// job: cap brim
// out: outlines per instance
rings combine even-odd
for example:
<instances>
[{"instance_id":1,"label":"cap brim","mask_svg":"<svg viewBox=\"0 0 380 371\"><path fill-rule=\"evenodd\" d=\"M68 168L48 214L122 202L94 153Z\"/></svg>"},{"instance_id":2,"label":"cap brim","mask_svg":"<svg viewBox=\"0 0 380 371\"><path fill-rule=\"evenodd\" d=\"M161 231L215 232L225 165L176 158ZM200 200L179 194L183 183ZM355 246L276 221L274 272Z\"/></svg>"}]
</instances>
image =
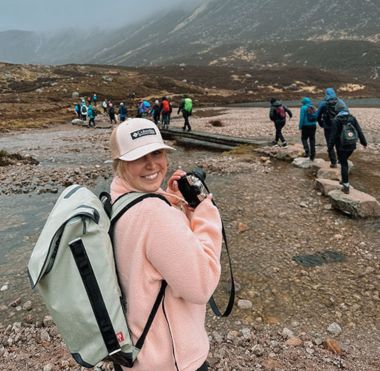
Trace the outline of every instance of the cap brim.
<instances>
[{"instance_id":1,"label":"cap brim","mask_svg":"<svg viewBox=\"0 0 380 371\"><path fill-rule=\"evenodd\" d=\"M175 149L165 144L161 143L152 143L138 148L131 151L122 155L123 156L117 157L121 160L126 161L133 161L138 159L150 153L161 149L170 150L174 151Z\"/></svg>"}]
</instances>

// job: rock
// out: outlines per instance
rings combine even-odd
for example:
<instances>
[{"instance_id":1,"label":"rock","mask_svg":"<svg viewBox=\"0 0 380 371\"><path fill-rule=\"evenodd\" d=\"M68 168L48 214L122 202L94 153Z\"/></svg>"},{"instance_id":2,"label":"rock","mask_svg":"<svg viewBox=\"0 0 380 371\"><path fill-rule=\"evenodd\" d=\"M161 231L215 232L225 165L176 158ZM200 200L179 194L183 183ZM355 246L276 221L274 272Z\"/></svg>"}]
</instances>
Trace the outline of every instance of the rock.
<instances>
[{"instance_id":1,"label":"rock","mask_svg":"<svg viewBox=\"0 0 380 371\"><path fill-rule=\"evenodd\" d=\"M233 340L237 338L238 338L239 334L239 332L234 330L230 331L229 331L227 335L227 339L229 340Z\"/></svg>"},{"instance_id":2,"label":"rock","mask_svg":"<svg viewBox=\"0 0 380 371\"><path fill-rule=\"evenodd\" d=\"M318 178L315 181L315 188L318 192L319 190L323 195L328 196L328 193L331 191L336 190L340 190L342 186L340 185L338 181L335 180Z\"/></svg>"},{"instance_id":3,"label":"rock","mask_svg":"<svg viewBox=\"0 0 380 371\"><path fill-rule=\"evenodd\" d=\"M291 329L285 328L284 328L282 332L283 333L281 333L284 338L288 338L289 339L294 337L294 335L293 331L289 330Z\"/></svg>"},{"instance_id":4,"label":"rock","mask_svg":"<svg viewBox=\"0 0 380 371\"><path fill-rule=\"evenodd\" d=\"M357 218L376 217L380 217L380 203L373 197L365 193L350 187L350 194L345 194L339 190L330 191L328 195L330 198L331 203L334 208L343 212L344 213Z\"/></svg>"},{"instance_id":5,"label":"rock","mask_svg":"<svg viewBox=\"0 0 380 371\"><path fill-rule=\"evenodd\" d=\"M313 167L313 160L312 162L309 158L303 157L298 157L293 160L292 165L296 166L297 167L305 169L309 169L309 168Z\"/></svg>"},{"instance_id":6,"label":"rock","mask_svg":"<svg viewBox=\"0 0 380 371\"><path fill-rule=\"evenodd\" d=\"M8 285L6 284L4 285L0 288L1 293L2 292L8 290Z\"/></svg>"},{"instance_id":7,"label":"rock","mask_svg":"<svg viewBox=\"0 0 380 371\"><path fill-rule=\"evenodd\" d=\"M21 303L21 298L18 298L16 299L12 302L9 304L9 306L14 307L16 307L20 305Z\"/></svg>"},{"instance_id":8,"label":"rock","mask_svg":"<svg viewBox=\"0 0 380 371\"><path fill-rule=\"evenodd\" d=\"M324 348L330 351L335 354L339 354L338 355L342 354L342 349L338 342L333 339L329 338L327 338L323 343Z\"/></svg>"},{"instance_id":9,"label":"rock","mask_svg":"<svg viewBox=\"0 0 380 371\"><path fill-rule=\"evenodd\" d=\"M241 331L243 335L244 339L250 339L252 335L251 332L252 331L248 328L243 328Z\"/></svg>"},{"instance_id":10,"label":"rock","mask_svg":"<svg viewBox=\"0 0 380 371\"><path fill-rule=\"evenodd\" d=\"M32 302L29 300L25 302L22 307L24 309L22 310L29 311L32 309Z\"/></svg>"},{"instance_id":11,"label":"rock","mask_svg":"<svg viewBox=\"0 0 380 371\"><path fill-rule=\"evenodd\" d=\"M46 315L43 319L43 326L46 327L52 326L54 323L53 319L50 315Z\"/></svg>"},{"instance_id":12,"label":"rock","mask_svg":"<svg viewBox=\"0 0 380 371\"><path fill-rule=\"evenodd\" d=\"M336 168L322 168L318 170L317 174L317 178L333 180L337 180L338 182L341 178L340 171L340 169Z\"/></svg>"},{"instance_id":13,"label":"rock","mask_svg":"<svg viewBox=\"0 0 380 371\"><path fill-rule=\"evenodd\" d=\"M335 322L334 322L330 324L327 329L328 332L336 336L340 334L342 331L340 325Z\"/></svg>"},{"instance_id":14,"label":"rock","mask_svg":"<svg viewBox=\"0 0 380 371\"><path fill-rule=\"evenodd\" d=\"M299 206L303 208L308 208L308 206L306 202L300 202Z\"/></svg>"},{"instance_id":15,"label":"rock","mask_svg":"<svg viewBox=\"0 0 380 371\"><path fill-rule=\"evenodd\" d=\"M40 337L41 341L43 341L50 342L51 338L48 332L44 329L40 331Z\"/></svg>"},{"instance_id":16,"label":"rock","mask_svg":"<svg viewBox=\"0 0 380 371\"><path fill-rule=\"evenodd\" d=\"M221 344L224 340L222 335L216 331L215 330L212 334L213 337L215 341L219 344Z\"/></svg>"},{"instance_id":17,"label":"rock","mask_svg":"<svg viewBox=\"0 0 380 371\"><path fill-rule=\"evenodd\" d=\"M84 121L80 119L74 119L70 122L74 125L79 125L83 126L86 125L85 121Z\"/></svg>"},{"instance_id":18,"label":"rock","mask_svg":"<svg viewBox=\"0 0 380 371\"><path fill-rule=\"evenodd\" d=\"M302 345L303 343L303 342L300 338L296 337L292 337L288 339L285 343L286 345L291 346L297 347Z\"/></svg>"},{"instance_id":19,"label":"rock","mask_svg":"<svg viewBox=\"0 0 380 371\"><path fill-rule=\"evenodd\" d=\"M49 363L50 364L48 364L43 367L43 371L54 371L54 367L53 365Z\"/></svg>"},{"instance_id":20,"label":"rock","mask_svg":"<svg viewBox=\"0 0 380 371\"><path fill-rule=\"evenodd\" d=\"M255 355L259 357L263 355L265 351L262 345L258 344L257 344L252 347L252 351Z\"/></svg>"},{"instance_id":21,"label":"rock","mask_svg":"<svg viewBox=\"0 0 380 371\"><path fill-rule=\"evenodd\" d=\"M238 307L241 309L251 309L253 306L252 302L250 300L246 300L240 299L238 302Z\"/></svg>"},{"instance_id":22,"label":"rock","mask_svg":"<svg viewBox=\"0 0 380 371\"><path fill-rule=\"evenodd\" d=\"M241 233L242 233L248 230L248 226L245 224L240 222L238 225L238 232Z\"/></svg>"}]
</instances>

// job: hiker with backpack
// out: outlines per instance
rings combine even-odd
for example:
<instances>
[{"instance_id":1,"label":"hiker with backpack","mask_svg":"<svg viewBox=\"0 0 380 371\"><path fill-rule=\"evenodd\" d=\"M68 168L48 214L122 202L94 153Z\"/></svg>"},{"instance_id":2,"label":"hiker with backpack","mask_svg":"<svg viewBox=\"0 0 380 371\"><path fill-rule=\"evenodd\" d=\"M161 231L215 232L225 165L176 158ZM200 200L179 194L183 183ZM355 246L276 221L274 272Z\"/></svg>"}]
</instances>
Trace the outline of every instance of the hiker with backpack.
<instances>
[{"instance_id":1,"label":"hiker with backpack","mask_svg":"<svg viewBox=\"0 0 380 371\"><path fill-rule=\"evenodd\" d=\"M356 144L358 140L365 147L367 146L367 142L362 130L357 120L349 111L344 101L339 99L335 106L335 109L337 114L332 123L331 134L329 139L328 148L329 151L336 147L339 161L341 165L342 190L345 194L349 194L350 188L348 173L349 168L348 163L348 159L352 154L356 148Z\"/></svg>"},{"instance_id":2,"label":"hiker with backpack","mask_svg":"<svg viewBox=\"0 0 380 371\"><path fill-rule=\"evenodd\" d=\"M119 106L118 113L120 122L122 122L126 120L127 116L127 110L123 102L121 102Z\"/></svg>"},{"instance_id":3,"label":"hiker with backpack","mask_svg":"<svg viewBox=\"0 0 380 371\"><path fill-rule=\"evenodd\" d=\"M191 132L191 127L190 125L189 118L192 114L192 110L193 106L192 100L186 95L185 94L179 106L177 114L182 113L184 120L184 125L182 129L185 131L187 127L189 132L190 130Z\"/></svg>"},{"instance_id":4,"label":"hiker with backpack","mask_svg":"<svg viewBox=\"0 0 380 371\"><path fill-rule=\"evenodd\" d=\"M81 119L84 121L86 121L87 115L87 110L88 112L87 107L85 101L82 101L82 104L80 109Z\"/></svg>"},{"instance_id":5,"label":"hiker with backpack","mask_svg":"<svg viewBox=\"0 0 380 371\"><path fill-rule=\"evenodd\" d=\"M154 123L158 126L160 122L160 111L161 113L160 103L158 99L157 98L154 102L154 103L150 112L151 117L152 116Z\"/></svg>"},{"instance_id":6,"label":"hiker with backpack","mask_svg":"<svg viewBox=\"0 0 380 371\"><path fill-rule=\"evenodd\" d=\"M271 104L270 112L269 114L270 120L274 122L276 132L274 141L272 141L272 145L278 145L280 139L282 147L287 147L287 143L282 133L282 129L286 123L286 114L288 114L290 120L292 117L292 113L286 106L282 104L282 102L275 99L276 98L271 98L270 102Z\"/></svg>"},{"instance_id":7,"label":"hiker with backpack","mask_svg":"<svg viewBox=\"0 0 380 371\"><path fill-rule=\"evenodd\" d=\"M333 120L335 119L336 115L335 105L337 104L338 98L333 88L327 88L325 91L325 97L319 104L317 112L317 118L319 126L324 129L324 134L327 146L328 146L330 140L332 129ZM337 158L336 153L334 147L327 151L330 161L330 168L337 168Z\"/></svg>"},{"instance_id":8,"label":"hiker with backpack","mask_svg":"<svg viewBox=\"0 0 380 371\"><path fill-rule=\"evenodd\" d=\"M161 117L162 119L162 124L164 129L168 129L169 128L170 118L171 106L169 101L167 97L165 95L162 99L160 106Z\"/></svg>"},{"instance_id":9,"label":"hiker with backpack","mask_svg":"<svg viewBox=\"0 0 380 371\"><path fill-rule=\"evenodd\" d=\"M309 157L312 162L315 158L315 139L317 124L317 112L315 107L312 103L311 99L307 97L303 97L301 101L302 105L300 111L299 130L301 130L301 138L305 153L304 152L304 157Z\"/></svg>"},{"instance_id":10,"label":"hiker with backpack","mask_svg":"<svg viewBox=\"0 0 380 371\"><path fill-rule=\"evenodd\" d=\"M222 241L222 225L218 209L212 204L212 196L208 195L194 210L187 205L178 189L178 180L187 173L177 169L169 179L166 191L160 188L168 170L168 152L173 149L165 144L156 125L150 120L135 118L116 126L111 137L111 147L114 171L115 175L111 185L111 196L114 201L127 192L146 192L164 196L165 200L154 197L146 198L125 212L117 222L114 231L115 258L121 286L126 298L126 312L128 325L134 342L140 336L163 281L167 282L165 293L151 326L143 348L134 365L134 370L163 370L167 371L186 370L190 371L197 370L207 371L208 367L206 361L209 349L209 341L205 326L206 304L217 286L220 275L220 257Z\"/></svg>"},{"instance_id":11,"label":"hiker with backpack","mask_svg":"<svg viewBox=\"0 0 380 371\"><path fill-rule=\"evenodd\" d=\"M87 115L89 119L89 127L95 127L96 125L95 121L96 113L96 109L90 104L87 109Z\"/></svg>"},{"instance_id":12,"label":"hiker with backpack","mask_svg":"<svg viewBox=\"0 0 380 371\"><path fill-rule=\"evenodd\" d=\"M108 113L110 120L111 126L113 122L116 124L115 110L113 106L113 104L110 100L108 103Z\"/></svg>"}]
</instances>

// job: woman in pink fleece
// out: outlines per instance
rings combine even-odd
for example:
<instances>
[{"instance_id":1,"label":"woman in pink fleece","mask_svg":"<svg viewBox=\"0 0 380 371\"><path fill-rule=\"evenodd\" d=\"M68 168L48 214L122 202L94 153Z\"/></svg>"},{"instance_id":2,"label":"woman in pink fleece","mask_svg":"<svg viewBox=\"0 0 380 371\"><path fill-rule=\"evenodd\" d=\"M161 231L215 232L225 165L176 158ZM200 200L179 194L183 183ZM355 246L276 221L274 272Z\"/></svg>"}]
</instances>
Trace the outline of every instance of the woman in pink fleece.
<instances>
[{"instance_id":1,"label":"woman in pink fleece","mask_svg":"<svg viewBox=\"0 0 380 371\"><path fill-rule=\"evenodd\" d=\"M168 164L167 151L173 149L164 144L159 131L154 123L145 119L130 119L116 127L111 136L111 147L115 176L111 185L111 194L114 201L124 193L133 191L157 193L165 196L172 206L157 198L147 198L140 202L125 213L116 224L114 237L116 260L122 288L127 300L127 319L133 341L136 342L142 332L164 279L167 283L164 297L133 369L137 371L191 371L208 369L206 361L209 350L208 336L205 329L206 304L216 288L220 277L220 257L222 241L222 227L219 212L212 203L210 195L194 209L189 208L179 192L177 180L186 173L178 170L169 178L167 191L162 191L161 186L167 172Z\"/></svg>"}]
</instances>

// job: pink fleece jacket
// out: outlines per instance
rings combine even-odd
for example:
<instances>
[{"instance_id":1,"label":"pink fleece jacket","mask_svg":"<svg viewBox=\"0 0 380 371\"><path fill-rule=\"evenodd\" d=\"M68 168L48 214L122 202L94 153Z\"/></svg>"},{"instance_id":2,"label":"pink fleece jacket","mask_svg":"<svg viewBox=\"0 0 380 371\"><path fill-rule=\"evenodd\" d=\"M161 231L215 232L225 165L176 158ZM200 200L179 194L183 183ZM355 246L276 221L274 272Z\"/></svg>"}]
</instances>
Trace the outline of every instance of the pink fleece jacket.
<instances>
[{"instance_id":1,"label":"pink fleece jacket","mask_svg":"<svg viewBox=\"0 0 380 371\"><path fill-rule=\"evenodd\" d=\"M123 215L117 223L115 229L115 241L116 259L123 291L127 299L127 319L134 344L141 334L158 293L163 279L168 283L163 301L158 311L133 369L137 371L176 371L176 364L179 371L194 371L202 365L206 359L209 351L209 342L205 327L206 304L216 288L220 277L220 258L222 239L220 214L210 200L206 199L188 216L175 206L169 206L163 200L149 198L134 206ZM111 193L113 200L125 193L133 190L123 179L115 177L111 185ZM158 193L165 193L160 189Z\"/></svg>"}]
</instances>

